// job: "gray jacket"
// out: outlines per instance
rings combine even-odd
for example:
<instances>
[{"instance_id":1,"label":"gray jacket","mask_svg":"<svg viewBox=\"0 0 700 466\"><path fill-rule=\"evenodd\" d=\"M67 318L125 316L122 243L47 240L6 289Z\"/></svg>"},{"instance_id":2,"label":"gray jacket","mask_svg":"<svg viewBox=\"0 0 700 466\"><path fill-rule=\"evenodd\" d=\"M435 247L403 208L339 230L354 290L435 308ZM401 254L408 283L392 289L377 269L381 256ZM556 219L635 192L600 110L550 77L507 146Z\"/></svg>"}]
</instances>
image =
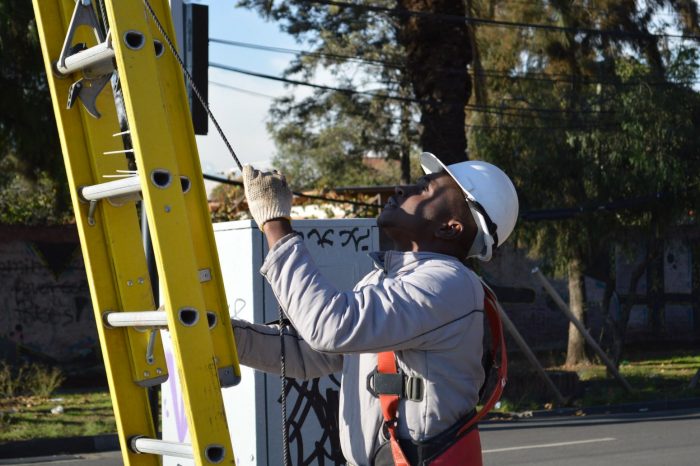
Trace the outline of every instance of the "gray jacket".
<instances>
[{"instance_id":1,"label":"gray jacket","mask_svg":"<svg viewBox=\"0 0 700 466\"><path fill-rule=\"evenodd\" d=\"M475 407L484 376L481 364L483 331L483 289L477 276L456 258L436 253L391 251L373 255L376 265L351 291L339 291L321 274L299 236L289 235L276 244L267 257L260 271L269 282L280 304L296 330L287 334L285 342L287 376L306 380L342 370L340 402L340 437L343 454L350 464L367 465L378 446L385 441L381 431L382 416L379 400L371 395L366 387L367 375L376 368L376 352L395 350L399 367L407 374L423 378L425 387L422 401L401 401L399 409L399 437L423 440L442 432ZM280 374L280 345L278 331L273 327L232 319L241 363L263 371Z\"/></svg>"}]
</instances>

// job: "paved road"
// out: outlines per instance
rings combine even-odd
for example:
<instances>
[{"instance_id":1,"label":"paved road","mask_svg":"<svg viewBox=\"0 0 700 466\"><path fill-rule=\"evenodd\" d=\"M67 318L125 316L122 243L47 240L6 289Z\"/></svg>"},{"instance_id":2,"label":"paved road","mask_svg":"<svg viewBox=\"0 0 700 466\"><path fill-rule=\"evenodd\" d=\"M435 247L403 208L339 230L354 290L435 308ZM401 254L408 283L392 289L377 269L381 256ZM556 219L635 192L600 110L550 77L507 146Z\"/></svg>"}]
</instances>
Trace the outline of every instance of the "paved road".
<instances>
[{"instance_id":1,"label":"paved road","mask_svg":"<svg viewBox=\"0 0 700 466\"><path fill-rule=\"evenodd\" d=\"M571 419L533 419L500 425L492 423L482 427L482 444L485 466L526 465L537 465L596 466L600 465L631 466L657 466L661 465L694 466L700 465L700 411L694 410L595 416Z\"/></svg>"},{"instance_id":2,"label":"paved road","mask_svg":"<svg viewBox=\"0 0 700 466\"><path fill-rule=\"evenodd\" d=\"M482 442L485 466L527 465L550 466L600 466L604 465L627 466L656 466L661 465L684 466L696 466L700 464L700 411L694 410L579 417L575 418L530 419L514 422L492 423L482 426ZM0 460L0 465L55 466L122 466L118 451L86 455L69 455L57 457L35 458L31 460Z\"/></svg>"}]
</instances>

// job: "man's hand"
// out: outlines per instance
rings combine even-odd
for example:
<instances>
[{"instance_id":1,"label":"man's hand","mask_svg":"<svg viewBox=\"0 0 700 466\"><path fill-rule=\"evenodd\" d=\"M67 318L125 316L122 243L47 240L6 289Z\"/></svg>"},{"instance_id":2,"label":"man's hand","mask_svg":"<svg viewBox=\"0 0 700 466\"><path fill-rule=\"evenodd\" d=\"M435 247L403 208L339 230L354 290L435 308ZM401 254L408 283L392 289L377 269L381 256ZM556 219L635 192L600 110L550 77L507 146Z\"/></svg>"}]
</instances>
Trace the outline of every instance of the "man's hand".
<instances>
[{"instance_id":1,"label":"man's hand","mask_svg":"<svg viewBox=\"0 0 700 466\"><path fill-rule=\"evenodd\" d=\"M262 172L249 165L245 165L242 170L245 191L250 212L260 229L262 230L265 223L271 220L283 218L288 219L290 218L292 200L292 194L287 184L284 176L275 171L271 172Z\"/></svg>"}]
</instances>

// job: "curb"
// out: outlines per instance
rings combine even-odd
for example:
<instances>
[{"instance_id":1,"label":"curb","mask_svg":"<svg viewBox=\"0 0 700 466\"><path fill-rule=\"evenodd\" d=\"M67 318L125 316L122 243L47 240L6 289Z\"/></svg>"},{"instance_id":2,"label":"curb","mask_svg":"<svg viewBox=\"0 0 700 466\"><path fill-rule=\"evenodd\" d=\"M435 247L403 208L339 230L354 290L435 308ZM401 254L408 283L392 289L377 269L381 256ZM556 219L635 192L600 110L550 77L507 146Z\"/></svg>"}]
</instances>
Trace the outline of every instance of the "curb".
<instances>
[{"instance_id":1,"label":"curb","mask_svg":"<svg viewBox=\"0 0 700 466\"><path fill-rule=\"evenodd\" d=\"M700 398L688 398L690 399L670 400L664 400L610 405L594 406L583 408L570 408L566 407L547 410L538 410L513 413L496 413L485 422L503 422L502 416L508 416L514 420L536 418L567 417L578 417L578 416L649 412L688 409L700 409Z\"/></svg>"},{"instance_id":2,"label":"curb","mask_svg":"<svg viewBox=\"0 0 700 466\"><path fill-rule=\"evenodd\" d=\"M91 453L118 450L120 449L118 437L115 433L102 435L77 437L45 438L14 442L0 444L0 458L4 459L54 455L61 454Z\"/></svg>"}]
</instances>

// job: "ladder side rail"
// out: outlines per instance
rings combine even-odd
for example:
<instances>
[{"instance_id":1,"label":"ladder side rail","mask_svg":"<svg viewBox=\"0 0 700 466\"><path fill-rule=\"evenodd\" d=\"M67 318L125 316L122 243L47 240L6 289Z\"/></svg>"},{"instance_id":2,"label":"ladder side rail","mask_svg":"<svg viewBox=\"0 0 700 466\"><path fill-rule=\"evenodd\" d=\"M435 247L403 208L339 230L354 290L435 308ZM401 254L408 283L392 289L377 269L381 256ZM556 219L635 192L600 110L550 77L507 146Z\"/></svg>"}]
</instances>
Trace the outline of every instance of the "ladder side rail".
<instances>
[{"instance_id":1,"label":"ladder side rail","mask_svg":"<svg viewBox=\"0 0 700 466\"><path fill-rule=\"evenodd\" d=\"M240 379L240 368L232 328L229 324L230 316L210 214L208 208L201 208L208 204L199 157L182 70L167 46L167 41L156 28L152 26L152 33L164 44L165 52L158 60L164 62L158 67L166 109L166 115L172 135L178 135L175 150L180 173L188 179L189 194L185 196L186 208L189 217L197 261L199 270L204 271L207 278L202 281L202 288L208 311L212 311L216 314L221 325L215 325L212 329L212 335L222 386L235 385ZM169 0L149 0L170 39L174 40L175 35L169 8ZM200 105L195 100L192 105Z\"/></svg>"},{"instance_id":2,"label":"ladder side rail","mask_svg":"<svg viewBox=\"0 0 700 466\"><path fill-rule=\"evenodd\" d=\"M181 376L180 380L196 464L203 465L218 462L233 464L234 460L209 328L206 317L206 304L202 293L185 198L189 193L182 193L175 148L179 135L172 133L166 113L169 107L159 79L159 59L154 52L152 29L142 3L137 0L115 2L107 1L106 5L116 59L121 81L134 150L142 186L142 192L149 222L174 352Z\"/></svg>"},{"instance_id":3,"label":"ladder side rail","mask_svg":"<svg viewBox=\"0 0 700 466\"><path fill-rule=\"evenodd\" d=\"M138 432L153 436L156 431L150 416L143 415L150 410L145 389L133 382L140 369L128 358L128 354L141 354L144 367L149 340L149 335L133 330L109 330L102 325L101 312L106 309L118 311L128 304L138 308L154 306L147 275L141 273L145 268L145 258L142 265L136 259L123 266L113 261L114 249L132 247L131 240L135 237L138 245L138 224L135 211L103 205L98 208L99 224L90 225L87 218L88 205L80 201L79 190L82 186L96 184L99 174L125 168L125 161L114 158L101 158L93 156L105 150L112 141L111 134L118 125L115 112L109 112L99 120L90 117L84 109L66 109L64 105L72 80L60 78L53 74L53 61L59 54L75 4L72 0L34 0L34 7L44 60L66 168L92 299L116 420L118 426L125 465L158 465L158 459L147 455L137 455L128 450L125 432ZM113 107L112 93L108 91L97 97L103 109ZM167 374L161 346L155 353L158 364L163 363L161 376ZM129 284L126 276L136 277L135 281ZM144 277L143 283L138 283L138 276Z\"/></svg>"}]
</instances>

